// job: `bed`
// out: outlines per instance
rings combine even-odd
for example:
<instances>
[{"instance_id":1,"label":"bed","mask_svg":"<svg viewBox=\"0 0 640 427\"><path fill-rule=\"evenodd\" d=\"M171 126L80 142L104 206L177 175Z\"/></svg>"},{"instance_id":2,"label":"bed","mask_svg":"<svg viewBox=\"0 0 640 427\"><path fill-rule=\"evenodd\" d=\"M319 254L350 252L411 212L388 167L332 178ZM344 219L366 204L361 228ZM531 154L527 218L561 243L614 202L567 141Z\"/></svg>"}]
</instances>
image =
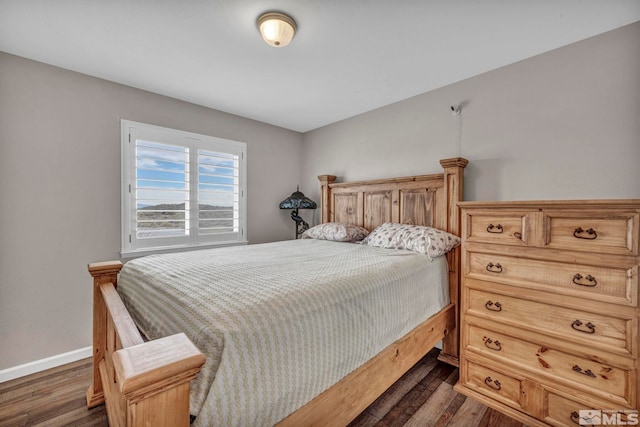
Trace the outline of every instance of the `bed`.
<instances>
[{"instance_id":1,"label":"bed","mask_svg":"<svg viewBox=\"0 0 640 427\"><path fill-rule=\"evenodd\" d=\"M395 262L403 264L384 285L375 269L393 270L388 250L360 245L313 240L301 240L238 248L148 258L133 263L121 273L122 288L117 291L120 262L95 263L88 266L94 280L94 377L86 396L89 407L106 402L110 426L189 425L190 407L196 416L194 425L281 425L346 425L431 349L440 340L444 341L440 360L456 364L458 348L456 323L459 276L459 250L455 249L433 263L429 272L422 271L425 263L406 251L395 251ZM459 234L460 219L456 204L462 197L464 158L441 160L445 173L350 183L335 183L336 176L321 175L321 222L340 222L360 225L370 230L385 222L427 225ZM228 271L243 269L246 277L227 277L223 271L213 271L210 277L225 276L225 281L248 287L242 299L218 289L219 298L208 299L193 290L205 287L201 282L184 291L178 286L168 295L163 276L179 277L181 282L189 282L202 267L189 265L191 258L209 258L217 253ZM448 288L415 295L402 289L403 298L394 302L389 290L403 283L421 282L425 275L448 275ZM219 301L218 311L234 304L251 308L243 318L234 313L213 322L196 307ZM283 381L284 394L273 402L259 396L274 394L258 378L288 374L292 377ZM378 312L408 306L413 302L417 307L394 325ZM343 374L327 374L322 353L337 353L342 366ZM355 293L366 296L351 306L343 301L334 304L327 288L335 288L336 293ZM273 298L259 283L276 280L285 286L288 298ZM274 332L260 329L247 336L238 324L285 324ZM250 365L260 366L260 374L233 378L232 373L242 372L238 359L248 359ZM322 306L331 313L320 327L303 317L302 308L319 318ZM340 279L341 272L360 269L374 274L355 281L353 274ZM245 249L253 250L252 261L234 264ZM282 267L293 264L305 266L287 278ZM220 407L238 407L226 418L216 418ZM175 300L185 298L183 308L172 308ZM336 336L322 332L337 328L345 331ZM383 330L382 338L372 338L374 330ZM269 257L279 268L263 264ZM298 348L304 347L313 350L305 356ZM145 297L152 308L140 308ZM213 360L211 353L224 353L222 358ZM275 306L275 310L267 312L262 307ZM345 348L355 342L355 350ZM327 327L326 323L344 322Z\"/></svg>"}]
</instances>

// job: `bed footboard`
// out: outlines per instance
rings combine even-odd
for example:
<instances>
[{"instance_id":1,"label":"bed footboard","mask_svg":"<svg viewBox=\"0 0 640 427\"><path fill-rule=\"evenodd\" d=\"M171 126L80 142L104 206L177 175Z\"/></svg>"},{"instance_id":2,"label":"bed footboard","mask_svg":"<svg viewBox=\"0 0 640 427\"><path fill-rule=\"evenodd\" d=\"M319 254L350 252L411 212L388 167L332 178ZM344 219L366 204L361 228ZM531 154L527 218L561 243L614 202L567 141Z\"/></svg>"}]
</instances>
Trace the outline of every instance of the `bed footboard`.
<instances>
[{"instance_id":1,"label":"bed footboard","mask_svg":"<svg viewBox=\"0 0 640 427\"><path fill-rule=\"evenodd\" d=\"M178 334L145 343L116 291L118 274L122 267L120 261L89 264L88 269L93 278L93 379L87 393L87 407L93 407L105 402L110 425L127 427L150 426L189 426L189 401L190 381L197 375L205 361L205 357L184 334Z\"/></svg>"}]
</instances>

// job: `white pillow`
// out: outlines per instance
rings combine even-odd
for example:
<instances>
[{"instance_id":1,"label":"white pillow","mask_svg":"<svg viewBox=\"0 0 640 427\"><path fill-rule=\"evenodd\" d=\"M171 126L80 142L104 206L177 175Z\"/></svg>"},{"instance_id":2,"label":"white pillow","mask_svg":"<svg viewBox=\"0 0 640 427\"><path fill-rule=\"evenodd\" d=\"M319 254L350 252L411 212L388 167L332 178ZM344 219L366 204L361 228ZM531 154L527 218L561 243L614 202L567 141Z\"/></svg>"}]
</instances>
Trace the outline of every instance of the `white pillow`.
<instances>
[{"instance_id":1,"label":"white pillow","mask_svg":"<svg viewBox=\"0 0 640 427\"><path fill-rule=\"evenodd\" d=\"M362 242L362 244L384 248L403 249L410 250L419 253L425 254L431 259L445 254L460 244L460 239L459 237L445 231L430 227L405 224L391 223L384 223L379 226L370 233Z\"/></svg>"},{"instance_id":2,"label":"white pillow","mask_svg":"<svg viewBox=\"0 0 640 427\"><path fill-rule=\"evenodd\" d=\"M326 240L344 242L358 242L365 238L370 233L364 228L359 226L348 224L329 222L314 226L303 233L302 238L310 238L322 240Z\"/></svg>"}]
</instances>

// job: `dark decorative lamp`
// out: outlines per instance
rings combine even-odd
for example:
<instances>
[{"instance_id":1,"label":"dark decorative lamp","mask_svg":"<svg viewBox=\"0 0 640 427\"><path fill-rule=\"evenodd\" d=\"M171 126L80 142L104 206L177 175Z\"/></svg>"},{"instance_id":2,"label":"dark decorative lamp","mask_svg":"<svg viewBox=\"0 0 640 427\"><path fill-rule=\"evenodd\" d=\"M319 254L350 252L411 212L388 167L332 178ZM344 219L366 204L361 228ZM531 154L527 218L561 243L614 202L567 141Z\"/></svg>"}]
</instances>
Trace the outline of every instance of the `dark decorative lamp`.
<instances>
[{"instance_id":1,"label":"dark decorative lamp","mask_svg":"<svg viewBox=\"0 0 640 427\"><path fill-rule=\"evenodd\" d=\"M291 218L296 222L296 240L309 228L309 224L298 214L298 209L316 209L317 207L316 203L307 197L300 191L298 186L296 191L280 203L280 209L293 209L291 213Z\"/></svg>"}]
</instances>

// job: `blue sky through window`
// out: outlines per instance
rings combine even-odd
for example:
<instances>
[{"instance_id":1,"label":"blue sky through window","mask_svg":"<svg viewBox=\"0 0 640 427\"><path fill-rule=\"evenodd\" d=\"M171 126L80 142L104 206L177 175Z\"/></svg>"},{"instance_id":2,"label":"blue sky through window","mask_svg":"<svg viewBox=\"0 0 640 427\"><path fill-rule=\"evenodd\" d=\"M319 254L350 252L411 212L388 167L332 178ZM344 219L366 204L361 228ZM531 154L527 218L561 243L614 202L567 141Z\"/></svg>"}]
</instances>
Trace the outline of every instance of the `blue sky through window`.
<instances>
[{"instance_id":1,"label":"blue sky through window","mask_svg":"<svg viewBox=\"0 0 640 427\"><path fill-rule=\"evenodd\" d=\"M211 233L237 231L239 202L239 156L230 154L203 150L197 151L197 194L192 194L190 186L190 170L193 157L187 147L142 140L136 140L136 210L138 237L141 238L183 234L188 235L190 212L190 197L197 197L198 209L195 217L198 221L198 228L201 233Z\"/></svg>"}]
</instances>

